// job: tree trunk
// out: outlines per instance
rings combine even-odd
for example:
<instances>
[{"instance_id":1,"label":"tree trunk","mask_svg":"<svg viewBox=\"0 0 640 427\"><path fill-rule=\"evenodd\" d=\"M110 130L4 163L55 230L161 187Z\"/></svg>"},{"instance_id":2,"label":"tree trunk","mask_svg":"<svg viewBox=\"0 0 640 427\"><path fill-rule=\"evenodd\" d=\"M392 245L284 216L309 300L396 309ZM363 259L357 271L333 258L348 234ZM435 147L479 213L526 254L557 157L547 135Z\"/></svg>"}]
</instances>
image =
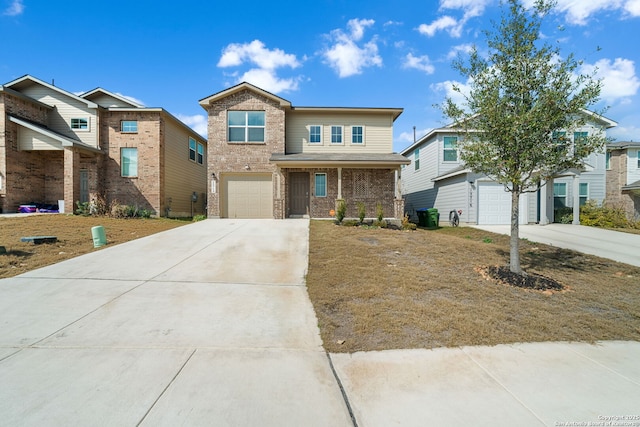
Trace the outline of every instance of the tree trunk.
<instances>
[{"instance_id":1,"label":"tree trunk","mask_svg":"<svg viewBox=\"0 0 640 427\"><path fill-rule=\"evenodd\" d=\"M510 242L510 271L515 273L522 274L522 270L520 265L519 246L519 199L520 193L515 187L512 192L511 209L511 219Z\"/></svg>"}]
</instances>

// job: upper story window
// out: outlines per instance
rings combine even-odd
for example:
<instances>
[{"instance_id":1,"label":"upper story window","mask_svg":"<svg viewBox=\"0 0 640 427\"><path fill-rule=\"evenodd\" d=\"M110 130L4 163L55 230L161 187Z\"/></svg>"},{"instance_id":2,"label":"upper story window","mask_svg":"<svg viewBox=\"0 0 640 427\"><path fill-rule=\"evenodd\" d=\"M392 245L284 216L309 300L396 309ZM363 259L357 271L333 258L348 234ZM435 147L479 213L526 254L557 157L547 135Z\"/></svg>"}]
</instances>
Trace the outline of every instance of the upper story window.
<instances>
[{"instance_id":1,"label":"upper story window","mask_svg":"<svg viewBox=\"0 0 640 427\"><path fill-rule=\"evenodd\" d=\"M343 139L342 134L343 136L343 130L342 126L331 126L331 143L334 144L341 144L343 143Z\"/></svg>"},{"instance_id":2,"label":"upper story window","mask_svg":"<svg viewBox=\"0 0 640 427\"><path fill-rule=\"evenodd\" d=\"M228 142L265 142L265 111L228 111Z\"/></svg>"},{"instance_id":3,"label":"upper story window","mask_svg":"<svg viewBox=\"0 0 640 427\"><path fill-rule=\"evenodd\" d=\"M121 148L121 175L124 177L138 177L138 152L137 148Z\"/></svg>"},{"instance_id":4,"label":"upper story window","mask_svg":"<svg viewBox=\"0 0 640 427\"><path fill-rule=\"evenodd\" d=\"M605 162L605 166L606 170L610 170L611 168L611 152L609 151L606 152ZM640 163L640 159L639 157L639 161Z\"/></svg>"},{"instance_id":5,"label":"upper story window","mask_svg":"<svg viewBox=\"0 0 640 427\"><path fill-rule=\"evenodd\" d=\"M136 120L132 120L124 121L125 120L121 121L121 132L131 133L135 133L138 132L138 123Z\"/></svg>"},{"instance_id":6,"label":"upper story window","mask_svg":"<svg viewBox=\"0 0 640 427\"><path fill-rule=\"evenodd\" d=\"M637 153L637 168L639 168L640 170L640 150L638 150Z\"/></svg>"},{"instance_id":7,"label":"upper story window","mask_svg":"<svg viewBox=\"0 0 640 427\"><path fill-rule=\"evenodd\" d=\"M364 142L364 137L363 126L352 126L352 131L351 140L352 144L363 144Z\"/></svg>"},{"instance_id":8,"label":"upper story window","mask_svg":"<svg viewBox=\"0 0 640 427\"><path fill-rule=\"evenodd\" d=\"M311 125L309 128L309 143L314 144L321 144L322 142L322 126L318 125Z\"/></svg>"},{"instance_id":9,"label":"upper story window","mask_svg":"<svg viewBox=\"0 0 640 427\"><path fill-rule=\"evenodd\" d=\"M458 161L458 137L444 137L444 143L443 160L446 162L454 162Z\"/></svg>"},{"instance_id":10,"label":"upper story window","mask_svg":"<svg viewBox=\"0 0 640 427\"><path fill-rule=\"evenodd\" d=\"M562 131L554 131L552 134L552 141L555 146L556 146L558 151L564 151L564 150L566 146L566 132Z\"/></svg>"},{"instance_id":11,"label":"upper story window","mask_svg":"<svg viewBox=\"0 0 640 427\"><path fill-rule=\"evenodd\" d=\"M71 118L71 129L78 130L89 130L89 119L87 118Z\"/></svg>"},{"instance_id":12,"label":"upper story window","mask_svg":"<svg viewBox=\"0 0 640 427\"><path fill-rule=\"evenodd\" d=\"M204 148L203 144L199 143L193 138L189 137L189 159L198 163L199 164L204 164Z\"/></svg>"},{"instance_id":13,"label":"upper story window","mask_svg":"<svg viewBox=\"0 0 640 427\"><path fill-rule=\"evenodd\" d=\"M579 150L580 146L587 142L588 132L574 132L574 150Z\"/></svg>"},{"instance_id":14,"label":"upper story window","mask_svg":"<svg viewBox=\"0 0 640 427\"><path fill-rule=\"evenodd\" d=\"M414 170L419 170L420 166L420 150L421 149L417 148L416 149L414 152Z\"/></svg>"}]
</instances>

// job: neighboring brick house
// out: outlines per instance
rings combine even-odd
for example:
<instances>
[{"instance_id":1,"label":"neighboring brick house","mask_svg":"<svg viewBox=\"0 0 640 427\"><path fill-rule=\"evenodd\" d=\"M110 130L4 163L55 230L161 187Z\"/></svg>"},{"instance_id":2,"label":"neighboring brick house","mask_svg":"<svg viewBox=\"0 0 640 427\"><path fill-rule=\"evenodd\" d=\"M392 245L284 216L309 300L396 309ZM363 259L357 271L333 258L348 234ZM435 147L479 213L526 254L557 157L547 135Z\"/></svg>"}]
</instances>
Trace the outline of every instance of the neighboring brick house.
<instances>
[{"instance_id":1,"label":"neighboring brick house","mask_svg":"<svg viewBox=\"0 0 640 427\"><path fill-rule=\"evenodd\" d=\"M376 205L381 204L385 218L401 218L404 208L399 190L400 166L410 161L392 152L393 138L393 123L403 110L396 108L361 108L293 107L290 102L248 83L242 83L200 100L200 104L208 113L209 156L208 176L210 181L208 212L209 217L238 218L283 218L301 216L329 219L339 200L345 200L348 208L347 217L357 217L357 202L365 203L367 218L376 217Z\"/></svg>"},{"instance_id":2,"label":"neighboring brick house","mask_svg":"<svg viewBox=\"0 0 640 427\"><path fill-rule=\"evenodd\" d=\"M622 206L626 212L629 219L636 220L640 220L640 142L615 142L607 144L606 175L606 202L615 206Z\"/></svg>"},{"instance_id":3,"label":"neighboring brick house","mask_svg":"<svg viewBox=\"0 0 640 427\"><path fill-rule=\"evenodd\" d=\"M153 211L155 215L179 217L205 213L207 180L206 171L206 140L162 108L147 108L118 95L99 88L83 94L76 95L28 75L0 86L0 208L2 212L16 212L23 204L57 205L67 213L73 212L77 202L91 202L102 196L109 205L115 202Z\"/></svg>"}]
</instances>

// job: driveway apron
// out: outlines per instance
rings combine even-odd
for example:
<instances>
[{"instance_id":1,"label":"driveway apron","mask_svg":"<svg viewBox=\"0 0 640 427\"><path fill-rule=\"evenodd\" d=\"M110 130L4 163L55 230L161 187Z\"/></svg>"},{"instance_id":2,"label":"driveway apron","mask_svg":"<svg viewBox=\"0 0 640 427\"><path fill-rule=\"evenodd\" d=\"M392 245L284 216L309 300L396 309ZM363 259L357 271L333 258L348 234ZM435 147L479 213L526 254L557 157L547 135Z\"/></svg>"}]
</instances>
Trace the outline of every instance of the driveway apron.
<instances>
[{"instance_id":1,"label":"driveway apron","mask_svg":"<svg viewBox=\"0 0 640 427\"><path fill-rule=\"evenodd\" d=\"M102 250L0 282L0 425L128 425L305 426L352 425L350 415L322 346L316 319L304 282L308 263L308 220L207 220Z\"/></svg>"}]
</instances>

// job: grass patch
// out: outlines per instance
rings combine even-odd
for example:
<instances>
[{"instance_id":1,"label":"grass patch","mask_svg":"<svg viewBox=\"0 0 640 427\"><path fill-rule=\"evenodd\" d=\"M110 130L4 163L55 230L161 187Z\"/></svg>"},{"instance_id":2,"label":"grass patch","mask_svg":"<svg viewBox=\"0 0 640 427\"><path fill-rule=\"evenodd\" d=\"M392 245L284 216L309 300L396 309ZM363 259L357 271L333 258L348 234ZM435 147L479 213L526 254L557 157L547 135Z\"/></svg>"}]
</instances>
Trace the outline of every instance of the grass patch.
<instances>
[{"instance_id":1,"label":"grass patch","mask_svg":"<svg viewBox=\"0 0 640 427\"><path fill-rule=\"evenodd\" d=\"M26 215L22 217L8 217L0 218L0 245L6 248L6 254L0 255L0 278L12 277L29 271L100 249L93 247L91 228L99 225L104 227L108 243L105 247L125 242L187 224L187 222L160 218L152 219L132 218L124 219L120 218L65 215L61 214L51 214L49 215ZM57 236L57 243L36 245L20 241L21 237L32 236L37 235Z\"/></svg>"},{"instance_id":2,"label":"grass patch","mask_svg":"<svg viewBox=\"0 0 640 427\"><path fill-rule=\"evenodd\" d=\"M569 291L553 293L510 287L485 278L476 271L480 266L506 265L509 258L509 237L467 227L444 227L437 230L402 231L356 227L339 227L327 221L311 221L309 265L307 285L318 319L325 348L331 352L348 352L403 348L428 348L473 345L495 345L504 343L554 341L640 340L640 268L596 257L523 240L521 244L521 262L525 270L554 280L566 286Z\"/></svg>"}]
</instances>

